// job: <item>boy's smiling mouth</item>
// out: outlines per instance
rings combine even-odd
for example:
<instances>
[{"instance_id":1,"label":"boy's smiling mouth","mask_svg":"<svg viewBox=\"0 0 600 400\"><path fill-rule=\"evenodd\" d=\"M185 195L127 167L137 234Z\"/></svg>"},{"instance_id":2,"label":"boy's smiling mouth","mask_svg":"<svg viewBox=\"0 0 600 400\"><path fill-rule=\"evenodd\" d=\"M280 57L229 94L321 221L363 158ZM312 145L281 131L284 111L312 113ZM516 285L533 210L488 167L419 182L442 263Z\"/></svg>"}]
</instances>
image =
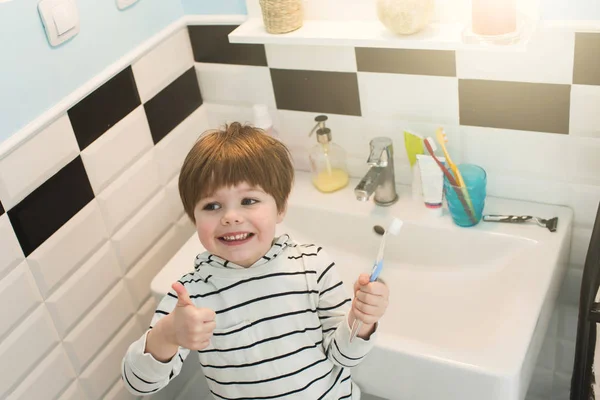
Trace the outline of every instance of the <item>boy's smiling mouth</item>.
<instances>
[{"instance_id":1,"label":"boy's smiling mouth","mask_svg":"<svg viewBox=\"0 0 600 400\"><path fill-rule=\"evenodd\" d=\"M220 242L229 245L235 245L242 244L246 242L251 239L254 235L253 233L245 232L234 232L218 237Z\"/></svg>"}]
</instances>

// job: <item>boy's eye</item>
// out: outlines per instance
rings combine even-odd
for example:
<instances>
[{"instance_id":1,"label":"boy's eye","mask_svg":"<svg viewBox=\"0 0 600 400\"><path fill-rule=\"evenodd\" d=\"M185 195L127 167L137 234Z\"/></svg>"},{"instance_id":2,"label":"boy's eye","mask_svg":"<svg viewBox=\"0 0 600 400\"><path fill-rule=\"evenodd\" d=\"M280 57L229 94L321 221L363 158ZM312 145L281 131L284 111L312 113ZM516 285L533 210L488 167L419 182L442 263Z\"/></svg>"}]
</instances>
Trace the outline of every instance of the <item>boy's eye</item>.
<instances>
[{"instance_id":1,"label":"boy's eye","mask_svg":"<svg viewBox=\"0 0 600 400\"><path fill-rule=\"evenodd\" d=\"M209 210L207 211L216 210L220 208L220 205L217 203L212 202L214 203L209 203L204 206L203 209L204 210Z\"/></svg>"},{"instance_id":2,"label":"boy's eye","mask_svg":"<svg viewBox=\"0 0 600 400\"><path fill-rule=\"evenodd\" d=\"M242 205L252 205L258 202L258 200L250 198L244 198L242 201Z\"/></svg>"}]
</instances>

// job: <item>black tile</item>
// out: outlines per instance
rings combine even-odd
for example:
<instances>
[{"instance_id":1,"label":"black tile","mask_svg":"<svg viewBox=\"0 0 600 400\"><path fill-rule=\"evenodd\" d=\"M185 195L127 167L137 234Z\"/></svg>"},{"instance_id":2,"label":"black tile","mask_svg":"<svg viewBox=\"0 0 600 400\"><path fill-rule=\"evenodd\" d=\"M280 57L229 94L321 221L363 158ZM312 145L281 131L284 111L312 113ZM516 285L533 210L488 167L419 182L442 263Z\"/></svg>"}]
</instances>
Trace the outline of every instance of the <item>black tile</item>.
<instances>
[{"instance_id":1,"label":"black tile","mask_svg":"<svg viewBox=\"0 0 600 400\"><path fill-rule=\"evenodd\" d=\"M276 102L279 109L361 116L360 102L357 77L357 73L318 71L275 69L270 69Z\"/></svg>"},{"instance_id":2,"label":"black tile","mask_svg":"<svg viewBox=\"0 0 600 400\"><path fill-rule=\"evenodd\" d=\"M5 211L1 202L0 203L0 216L4 214Z\"/></svg>"},{"instance_id":3,"label":"black tile","mask_svg":"<svg viewBox=\"0 0 600 400\"><path fill-rule=\"evenodd\" d=\"M230 43L227 35L239 26L221 25L206 25L204 26L189 26L188 29L194 56L196 62L249 65L256 66L268 66L264 45L260 44L242 44Z\"/></svg>"},{"instance_id":4,"label":"black tile","mask_svg":"<svg viewBox=\"0 0 600 400\"><path fill-rule=\"evenodd\" d=\"M529 131L568 134L569 130L571 85L538 83L514 82L459 79L459 102L460 124L465 125Z\"/></svg>"},{"instance_id":5,"label":"black tile","mask_svg":"<svg viewBox=\"0 0 600 400\"><path fill-rule=\"evenodd\" d=\"M81 151L141 104L131 67L127 67L70 109L68 114Z\"/></svg>"},{"instance_id":6,"label":"black tile","mask_svg":"<svg viewBox=\"0 0 600 400\"><path fill-rule=\"evenodd\" d=\"M440 76L455 77L456 75L455 51L433 50L399 49L375 48L355 48L358 71L388 73Z\"/></svg>"},{"instance_id":7,"label":"black tile","mask_svg":"<svg viewBox=\"0 0 600 400\"><path fill-rule=\"evenodd\" d=\"M144 106L152 137L155 144L165 137L168 133L186 118L194 111L203 103L194 66L192 67L154 97L144 104Z\"/></svg>"},{"instance_id":8,"label":"black tile","mask_svg":"<svg viewBox=\"0 0 600 400\"><path fill-rule=\"evenodd\" d=\"M80 156L78 156L9 211L8 215L25 256L29 255L86 205L95 197L93 192Z\"/></svg>"},{"instance_id":9,"label":"black tile","mask_svg":"<svg viewBox=\"0 0 600 400\"><path fill-rule=\"evenodd\" d=\"M574 61L573 82L575 84L600 85L600 33L584 33L580 32L576 33L575 42Z\"/></svg>"}]
</instances>

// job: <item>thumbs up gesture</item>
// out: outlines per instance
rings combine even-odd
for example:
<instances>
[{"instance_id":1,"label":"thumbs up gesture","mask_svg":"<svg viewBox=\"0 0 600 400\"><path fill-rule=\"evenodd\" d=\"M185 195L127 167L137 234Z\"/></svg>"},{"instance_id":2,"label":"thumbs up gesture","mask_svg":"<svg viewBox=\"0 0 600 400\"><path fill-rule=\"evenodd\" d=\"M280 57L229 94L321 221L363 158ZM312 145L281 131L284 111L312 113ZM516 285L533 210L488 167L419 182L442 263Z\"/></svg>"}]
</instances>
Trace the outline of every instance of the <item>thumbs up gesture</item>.
<instances>
[{"instance_id":1,"label":"thumbs up gesture","mask_svg":"<svg viewBox=\"0 0 600 400\"><path fill-rule=\"evenodd\" d=\"M172 289L177 293L178 299L175 309L172 312L174 336L177 345L192 350L201 350L205 348L209 345L209 341L216 326L215 317L215 312L207 308L202 308L196 307L190 298L188 292L180 282L176 282L172 285Z\"/></svg>"}]
</instances>

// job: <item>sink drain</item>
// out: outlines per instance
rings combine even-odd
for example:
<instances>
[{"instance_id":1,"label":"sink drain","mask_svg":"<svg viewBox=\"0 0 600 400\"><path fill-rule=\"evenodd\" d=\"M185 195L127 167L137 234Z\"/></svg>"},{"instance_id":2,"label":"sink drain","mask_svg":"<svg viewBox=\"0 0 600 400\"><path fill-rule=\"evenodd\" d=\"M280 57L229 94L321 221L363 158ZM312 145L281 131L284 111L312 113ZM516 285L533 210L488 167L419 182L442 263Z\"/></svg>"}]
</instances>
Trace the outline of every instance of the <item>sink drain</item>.
<instances>
[{"instance_id":1,"label":"sink drain","mask_svg":"<svg viewBox=\"0 0 600 400\"><path fill-rule=\"evenodd\" d=\"M379 235L383 235L385 233L385 229L381 226L379 225L375 225L373 228L374 231Z\"/></svg>"}]
</instances>

